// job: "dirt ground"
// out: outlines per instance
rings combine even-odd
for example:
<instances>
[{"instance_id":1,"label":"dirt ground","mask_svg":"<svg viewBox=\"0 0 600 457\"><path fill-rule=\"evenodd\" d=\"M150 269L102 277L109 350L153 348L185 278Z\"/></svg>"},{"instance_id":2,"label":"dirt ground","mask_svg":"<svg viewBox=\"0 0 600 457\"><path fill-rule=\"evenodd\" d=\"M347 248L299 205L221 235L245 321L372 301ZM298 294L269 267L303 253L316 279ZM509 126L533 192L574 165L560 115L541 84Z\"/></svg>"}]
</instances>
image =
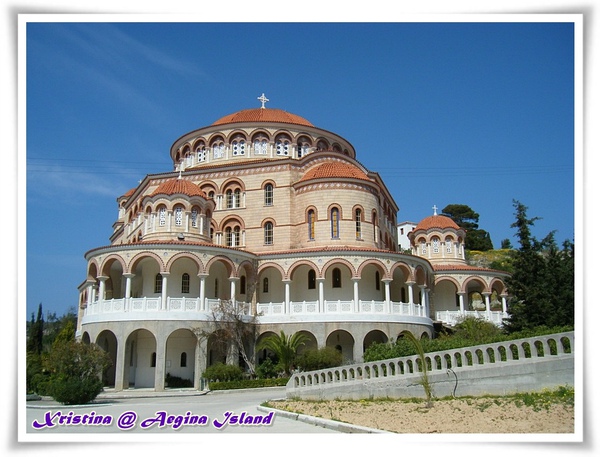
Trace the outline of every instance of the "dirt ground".
<instances>
[{"instance_id":1,"label":"dirt ground","mask_svg":"<svg viewBox=\"0 0 600 457\"><path fill-rule=\"evenodd\" d=\"M434 400L431 407L427 408L425 402L412 402L397 400L323 401L304 401L290 400L270 402L269 406L279 409L398 433L416 434L437 433L505 433L509 434L528 433L574 433L574 406L561 403L532 407L501 397L499 398L466 398Z\"/></svg>"}]
</instances>

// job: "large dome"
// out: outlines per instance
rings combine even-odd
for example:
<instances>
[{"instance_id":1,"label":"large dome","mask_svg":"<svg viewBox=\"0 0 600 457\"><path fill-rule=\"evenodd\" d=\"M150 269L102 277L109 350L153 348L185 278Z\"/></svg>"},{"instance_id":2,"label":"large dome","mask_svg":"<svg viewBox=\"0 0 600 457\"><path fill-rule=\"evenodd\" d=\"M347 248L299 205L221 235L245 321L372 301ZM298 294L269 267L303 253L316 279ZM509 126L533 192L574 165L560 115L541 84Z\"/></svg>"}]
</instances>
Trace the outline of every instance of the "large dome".
<instances>
[{"instance_id":1,"label":"large dome","mask_svg":"<svg viewBox=\"0 0 600 457\"><path fill-rule=\"evenodd\" d=\"M425 218L419 222L414 231L422 230L426 231L434 228L442 230L450 228L450 229L459 230L460 228L452 219L446 216L436 214Z\"/></svg>"},{"instance_id":2,"label":"large dome","mask_svg":"<svg viewBox=\"0 0 600 457\"><path fill-rule=\"evenodd\" d=\"M290 124L294 124L313 127L313 124L300 116L279 109L263 108L256 108L243 110L225 116L219 119L212 124L214 126L234 123L257 122L285 123Z\"/></svg>"}]
</instances>

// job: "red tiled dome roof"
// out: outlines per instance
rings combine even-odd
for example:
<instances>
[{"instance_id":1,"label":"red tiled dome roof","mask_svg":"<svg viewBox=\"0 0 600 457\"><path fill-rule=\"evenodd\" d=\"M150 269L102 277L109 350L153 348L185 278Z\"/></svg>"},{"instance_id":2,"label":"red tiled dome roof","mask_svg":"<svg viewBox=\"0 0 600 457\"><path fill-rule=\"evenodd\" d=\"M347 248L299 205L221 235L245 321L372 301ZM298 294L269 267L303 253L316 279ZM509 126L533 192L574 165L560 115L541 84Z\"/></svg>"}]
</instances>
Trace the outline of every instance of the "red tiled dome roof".
<instances>
[{"instance_id":1,"label":"red tiled dome roof","mask_svg":"<svg viewBox=\"0 0 600 457\"><path fill-rule=\"evenodd\" d=\"M326 162L311 169L304 175L300 181L304 181L312 179L325 178L352 178L370 181L366 174L356 166L346 162L333 161L331 162Z\"/></svg>"},{"instance_id":2,"label":"red tiled dome roof","mask_svg":"<svg viewBox=\"0 0 600 457\"><path fill-rule=\"evenodd\" d=\"M279 109L263 108L242 110L223 117L214 122L212 125L220 125L232 123L249 122L270 122L296 124L307 126L314 126L309 121L299 116Z\"/></svg>"},{"instance_id":3,"label":"red tiled dome roof","mask_svg":"<svg viewBox=\"0 0 600 457\"><path fill-rule=\"evenodd\" d=\"M443 229L449 228L459 230L460 228L452 219L446 216L440 215L433 215L426 218L419 222L413 231L424 230L426 231L432 228Z\"/></svg>"},{"instance_id":4,"label":"red tiled dome roof","mask_svg":"<svg viewBox=\"0 0 600 457\"><path fill-rule=\"evenodd\" d=\"M156 189L151 195L152 196L160 194L172 195L175 194L183 194L191 197L194 196L199 196L205 198L207 198L206 194L196 185L190 181L183 179L173 179L163 183L159 185Z\"/></svg>"}]
</instances>

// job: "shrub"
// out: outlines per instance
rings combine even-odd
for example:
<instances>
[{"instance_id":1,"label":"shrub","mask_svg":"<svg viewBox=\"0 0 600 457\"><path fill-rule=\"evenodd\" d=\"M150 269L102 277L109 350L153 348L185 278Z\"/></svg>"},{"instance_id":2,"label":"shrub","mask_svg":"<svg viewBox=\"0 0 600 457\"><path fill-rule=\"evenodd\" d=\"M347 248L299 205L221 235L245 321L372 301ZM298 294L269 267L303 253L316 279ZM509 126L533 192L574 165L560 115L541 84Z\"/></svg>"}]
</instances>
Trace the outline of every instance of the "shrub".
<instances>
[{"instance_id":1,"label":"shrub","mask_svg":"<svg viewBox=\"0 0 600 457\"><path fill-rule=\"evenodd\" d=\"M259 379L263 379L276 378L279 372L278 367L270 358L266 358L256 369L256 374Z\"/></svg>"},{"instance_id":2,"label":"shrub","mask_svg":"<svg viewBox=\"0 0 600 457\"><path fill-rule=\"evenodd\" d=\"M168 386L169 387L176 388L189 387L193 387L193 383L192 381L188 379L184 379L180 377L170 375L168 372L165 378L165 381Z\"/></svg>"},{"instance_id":3,"label":"shrub","mask_svg":"<svg viewBox=\"0 0 600 457\"><path fill-rule=\"evenodd\" d=\"M227 365L220 362L207 368L203 373L203 377L209 380L216 381L230 381L241 380L243 377L243 369L236 365Z\"/></svg>"},{"instance_id":4,"label":"shrub","mask_svg":"<svg viewBox=\"0 0 600 457\"><path fill-rule=\"evenodd\" d=\"M209 382L209 389L213 391L220 390L229 390L249 388L274 387L278 387L285 386L289 380L289 378L274 378L270 379L239 380L234 381L220 382Z\"/></svg>"},{"instance_id":5,"label":"shrub","mask_svg":"<svg viewBox=\"0 0 600 457\"><path fill-rule=\"evenodd\" d=\"M305 371L319 370L342 365L342 354L334 348L330 347L325 347L317 349L309 349L299 356L297 360L297 366L301 369Z\"/></svg>"},{"instance_id":6,"label":"shrub","mask_svg":"<svg viewBox=\"0 0 600 457\"><path fill-rule=\"evenodd\" d=\"M49 374L47 381L44 387L48 394L52 396L58 402L69 405L89 403L96 398L103 388L101 377L102 372L112 364L107 353L94 344L85 344L73 341L55 343L50 351L44 359L44 367Z\"/></svg>"}]
</instances>

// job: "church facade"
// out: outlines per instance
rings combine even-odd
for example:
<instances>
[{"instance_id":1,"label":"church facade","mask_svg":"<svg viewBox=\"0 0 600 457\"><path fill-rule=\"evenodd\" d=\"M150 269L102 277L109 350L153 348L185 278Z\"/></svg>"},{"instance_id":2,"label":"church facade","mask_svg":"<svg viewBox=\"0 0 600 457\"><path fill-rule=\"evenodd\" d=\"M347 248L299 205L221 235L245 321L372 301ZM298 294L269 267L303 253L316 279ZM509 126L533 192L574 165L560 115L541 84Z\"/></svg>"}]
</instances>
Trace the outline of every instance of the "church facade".
<instances>
[{"instance_id":1,"label":"church facade","mask_svg":"<svg viewBox=\"0 0 600 457\"><path fill-rule=\"evenodd\" d=\"M163 391L167 374L191 380L197 389L205 367L219 361L237 362L234 349L224 355L210 339L197 336L211 326L217 306L228 301L243 315L256 317L259 341L272 333L303 333L308 338L306 347L336 347L346 362L360 361L365 349L375 342L395 341L406 330L421 338L432 338L435 320L452 324L459 316L471 313L496 321L506 314L506 273L467 266L464 256L464 232L448 218L436 214L418 223L407 235L411 251L398 248L398 206L379 175L359 164L354 148L344 137L315 126L305 118L278 109L266 108L264 95L261 107L239 111L177 138L170 149L173 171L146 176L136 187L117 198L118 214L108 244L86 252L87 274L79 289L78 340L99 344L114 360L105 382L119 390L131 387L150 387ZM250 349L256 363L265 356Z\"/></svg>"}]
</instances>

